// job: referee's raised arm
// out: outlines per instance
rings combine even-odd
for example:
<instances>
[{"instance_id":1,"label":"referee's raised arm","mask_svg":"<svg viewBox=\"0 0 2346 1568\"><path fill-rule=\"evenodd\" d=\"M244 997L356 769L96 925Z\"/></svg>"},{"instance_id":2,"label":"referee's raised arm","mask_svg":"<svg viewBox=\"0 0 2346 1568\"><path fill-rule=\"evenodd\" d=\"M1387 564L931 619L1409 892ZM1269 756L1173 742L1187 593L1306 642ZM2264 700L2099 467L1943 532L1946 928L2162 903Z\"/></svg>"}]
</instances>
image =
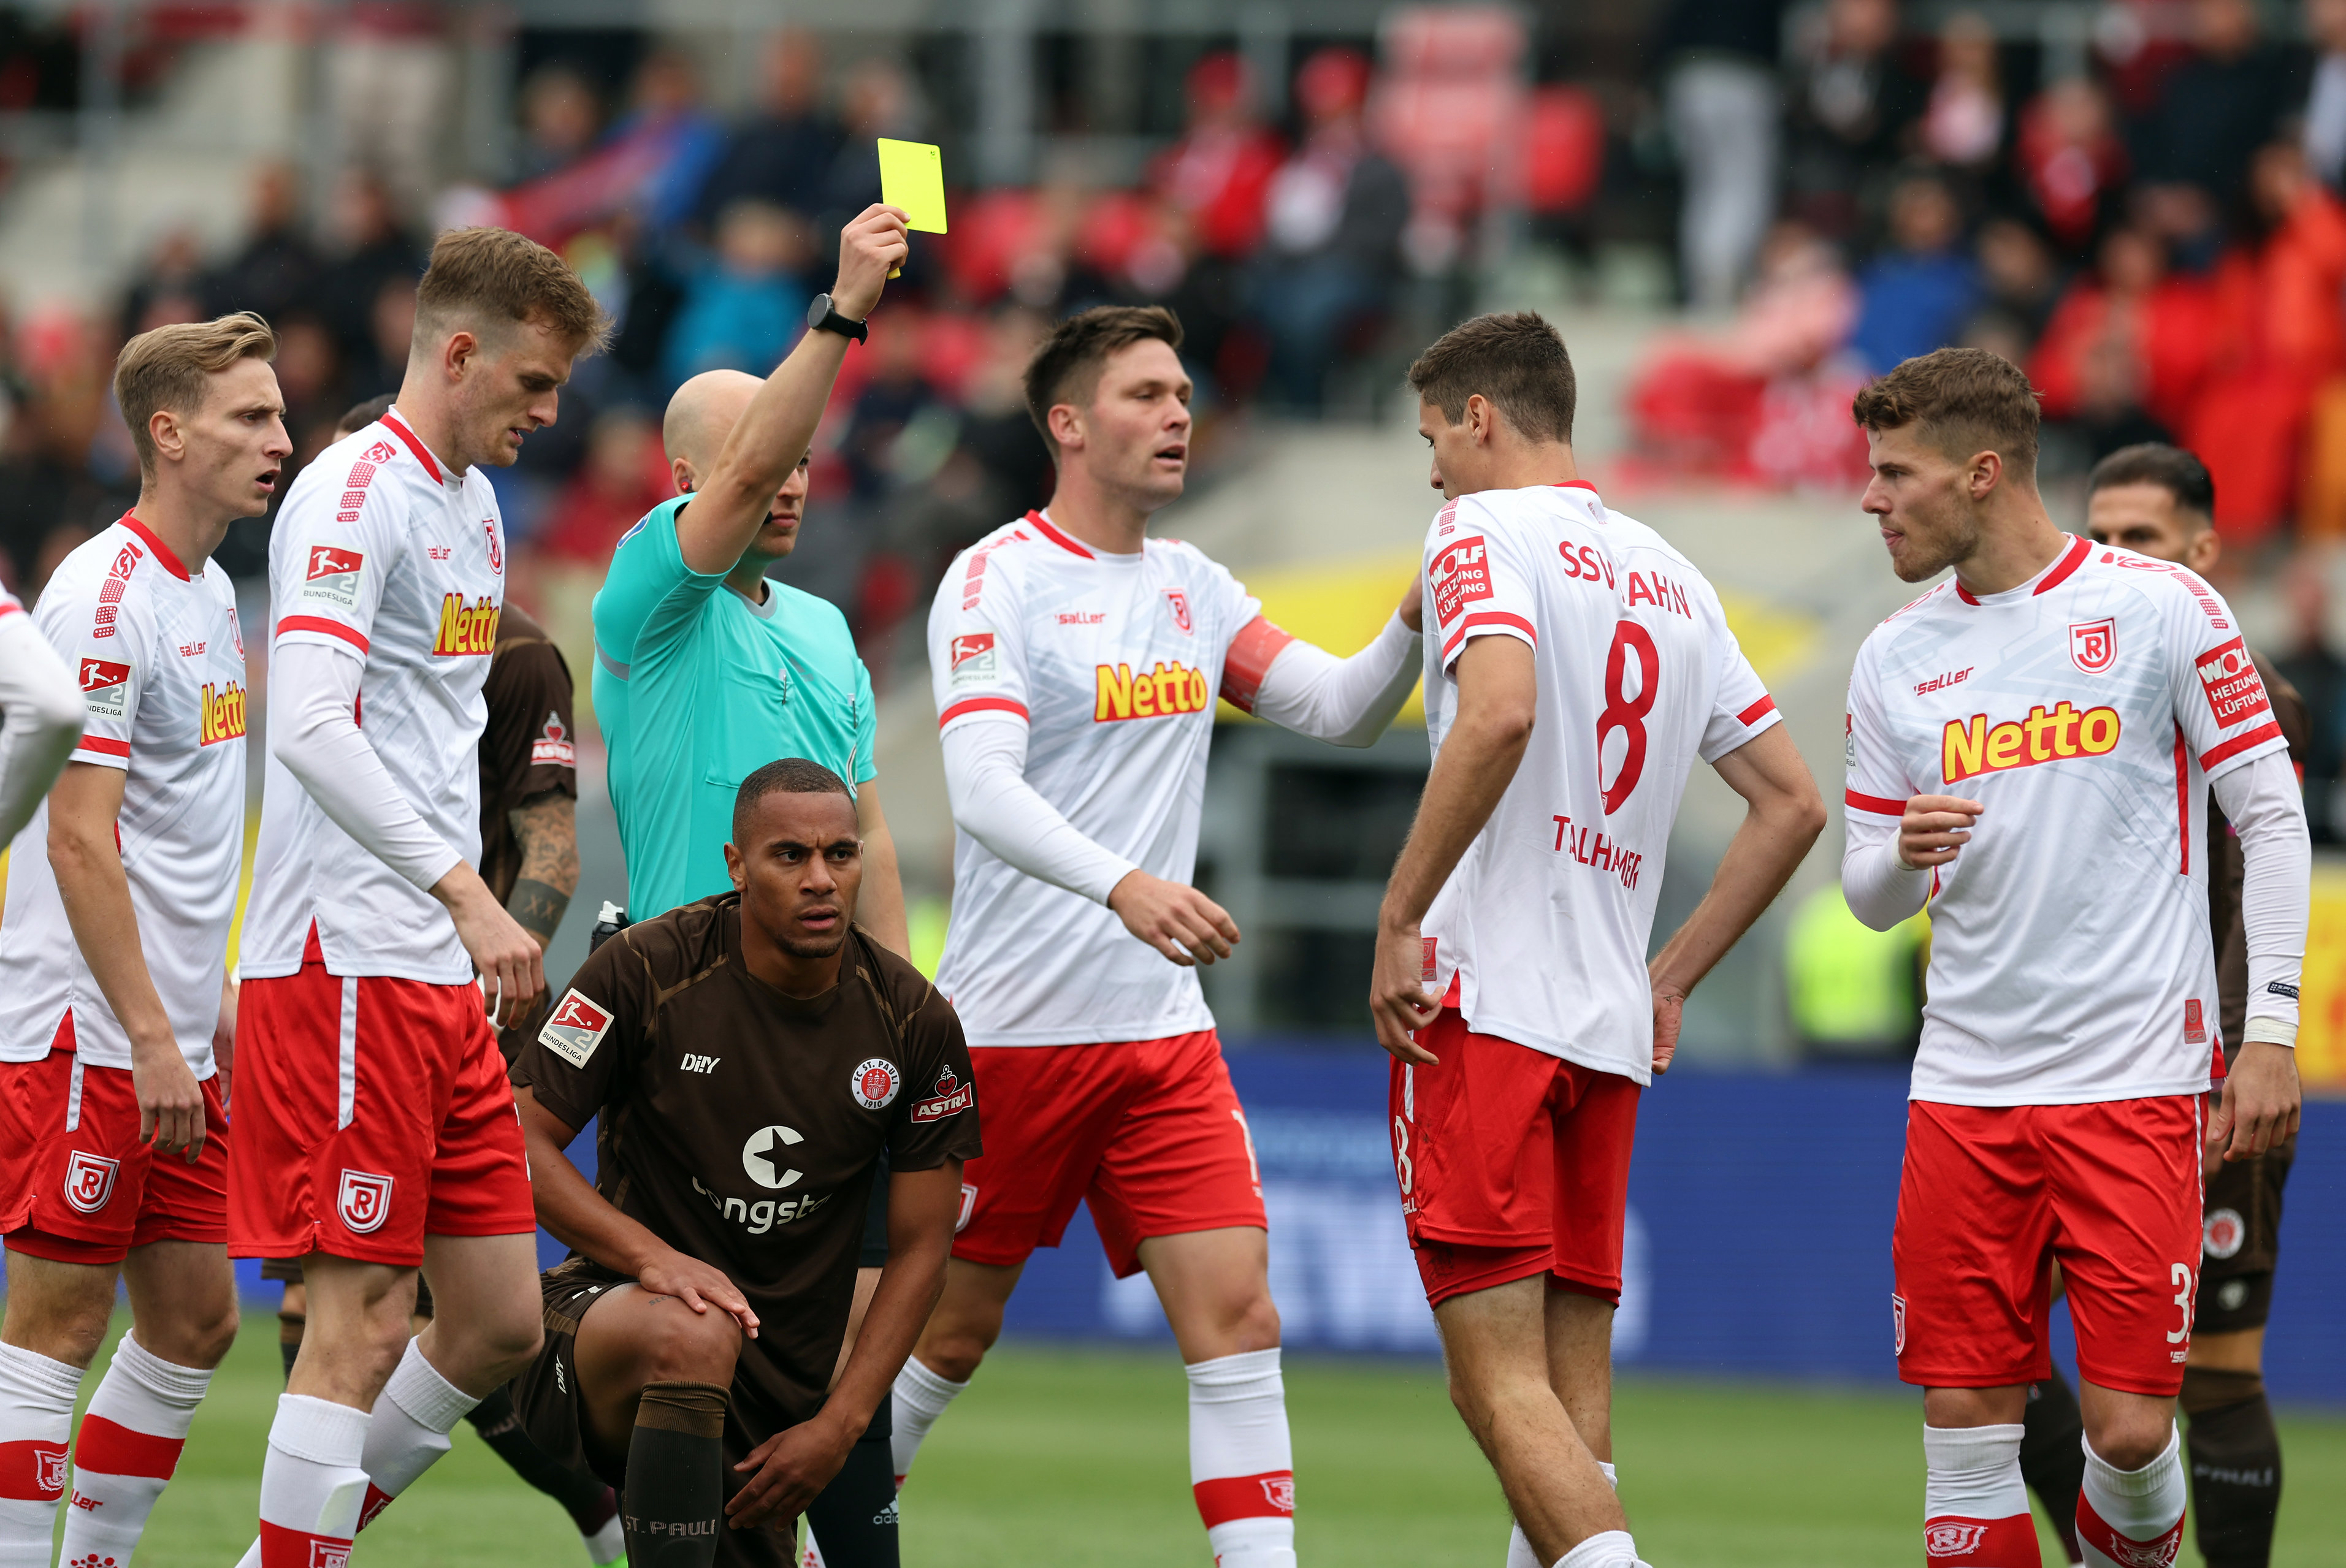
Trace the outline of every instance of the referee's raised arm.
<instances>
[{"instance_id":1,"label":"referee's raised arm","mask_svg":"<svg viewBox=\"0 0 2346 1568\"><path fill-rule=\"evenodd\" d=\"M902 263L910 250L904 214L893 207L874 204L842 231L840 270L831 293L817 299L808 331L779 367L766 379L727 438L716 463L677 519L678 538L685 564L696 573L729 572L756 536L780 488L807 453L851 339L861 339L864 321L880 299L890 269ZM699 417L699 409L682 399L669 411L667 443L672 452L679 446L678 423Z\"/></svg>"}]
</instances>

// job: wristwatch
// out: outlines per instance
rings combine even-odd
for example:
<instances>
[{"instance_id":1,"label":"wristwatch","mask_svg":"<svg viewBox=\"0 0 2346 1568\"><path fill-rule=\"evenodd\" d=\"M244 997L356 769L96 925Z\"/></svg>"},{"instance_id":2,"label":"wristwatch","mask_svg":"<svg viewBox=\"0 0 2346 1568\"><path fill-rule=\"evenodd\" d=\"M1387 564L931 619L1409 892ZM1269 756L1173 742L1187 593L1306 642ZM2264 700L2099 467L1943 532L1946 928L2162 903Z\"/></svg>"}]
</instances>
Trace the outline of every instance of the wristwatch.
<instances>
[{"instance_id":1,"label":"wristwatch","mask_svg":"<svg viewBox=\"0 0 2346 1568\"><path fill-rule=\"evenodd\" d=\"M831 295L827 292L815 297L810 307L807 319L810 330L831 331L862 342L868 341L868 321L852 320L839 312L834 305Z\"/></svg>"}]
</instances>

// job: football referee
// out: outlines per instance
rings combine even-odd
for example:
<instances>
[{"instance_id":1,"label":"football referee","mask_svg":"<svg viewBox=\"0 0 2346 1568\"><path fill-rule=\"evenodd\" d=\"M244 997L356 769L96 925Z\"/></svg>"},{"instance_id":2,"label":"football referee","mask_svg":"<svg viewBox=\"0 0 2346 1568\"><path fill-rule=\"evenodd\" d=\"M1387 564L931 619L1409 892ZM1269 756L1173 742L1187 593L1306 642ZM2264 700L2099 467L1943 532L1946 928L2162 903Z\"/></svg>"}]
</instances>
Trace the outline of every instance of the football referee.
<instances>
[{"instance_id":1,"label":"football referee","mask_svg":"<svg viewBox=\"0 0 2346 1568\"><path fill-rule=\"evenodd\" d=\"M854 925L863 852L847 786L826 768L792 757L754 770L741 786L728 856L734 891L630 926L591 956L513 1072L541 1223L575 1248L571 1259L543 1276L546 1347L514 1390L529 1434L546 1451L619 1484L629 1561L641 1568L784 1568L795 1516L831 1484L887 1395L941 1291L964 1162L981 1153L968 1052L952 1007L910 964ZM852 1303L867 1193L882 1186L892 1254L844 1370L833 1372ZM598 1191L562 1155L579 1127L599 1115ZM833 1554L866 1546L843 1527L830 1533ZM893 1522L893 1495L886 1491L864 1507Z\"/></svg>"},{"instance_id":2,"label":"football referee","mask_svg":"<svg viewBox=\"0 0 2346 1568\"><path fill-rule=\"evenodd\" d=\"M726 857L737 787L755 769L778 755L812 759L847 781L862 842L861 924L881 945L902 956L910 951L895 854L875 785L873 690L840 609L826 601L766 578L767 568L794 549L807 492L806 453L850 342L862 341L890 269L908 252L902 213L875 205L842 232L838 282L810 311L810 331L764 382L733 370L705 372L679 387L666 412L662 434L678 495L655 508L621 539L594 605L593 701L607 743L608 782L627 871L627 915L638 922L731 889ZM884 1401L871 1431L808 1519L831 1568L896 1568L890 1411ZM876 1197L866 1220L856 1301L844 1335L851 1346L889 1252L885 1215Z\"/></svg>"}]
</instances>

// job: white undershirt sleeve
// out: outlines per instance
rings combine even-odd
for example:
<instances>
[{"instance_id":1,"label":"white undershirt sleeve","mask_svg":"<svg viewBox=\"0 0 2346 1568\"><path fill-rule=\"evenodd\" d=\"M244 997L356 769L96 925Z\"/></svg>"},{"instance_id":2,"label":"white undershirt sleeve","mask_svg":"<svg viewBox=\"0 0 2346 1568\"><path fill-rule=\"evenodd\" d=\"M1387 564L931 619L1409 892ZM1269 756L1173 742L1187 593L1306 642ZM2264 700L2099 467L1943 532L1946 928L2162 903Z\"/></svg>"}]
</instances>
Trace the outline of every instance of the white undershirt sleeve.
<instances>
[{"instance_id":1,"label":"white undershirt sleeve","mask_svg":"<svg viewBox=\"0 0 2346 1568\"><path fill-rule=\"evenodd\" d=\"M83 732L85 708L71 673L26 614L13 610L0 616L0 850L4 850L31 818Z\"/></svg>"},{"instance_id":2,"label":"white undershirt sleeve","mask_svg":"<svg viewBox=\"0 0 2346 1568\"><path fill-rule=\"evenodd\" d=\"M1025 723L1006 718L960 722L944 732L943 747L951 809L956 825L1005 862L1023 872L1104 904L1115 885L1137 866L1088 839L1035 791L1025 776L1029 728Z\"/></svg>"},{"instance_id":3,"label":"white undershirt sleeve","mask_svg":"<svg viewBox=\"0 0 2346 1568\"><path fill-rule=\"evenodd\" d=\"M2276 750L2222 775L2211 785L2218 802L2239 839L2244 869L2240 902L2249 970L2244 1039L2294 1045L2300 1016L2299 991L2309 923L2310 846L2300 790L2287 753Z\"/></svg>"},{"instance_id":4,"label":"white undershirt sleeve","mask_svg":"<svg viewBox=\"0 0 2346 1568\"><path fill-rule=\"evenodd\" d=\"M1846 841L1841 876L1846 903L1860 921L1872 930L1886 932L1922 910L1927 899L1933 880L1930 869L1912 870L1897 858L1899 820L1867 811L1845 811Z\"/></svg>"},{"instance_id":5,"label":"white undershirt sleeve","mask_svg":"<svg viewBox=\"0 0 2346 1568\"><path fill-rule=\"evenodd\" d=\"M353 652L313 643L286 642L277 645L270 667L270 748L335 824L403 878L426 892L464 859L420 817L400 791L353 716L364 664Z\"/></svg>"},{"instance_id":6,"label":"white undershirt sleeve","mask_svg":"<svg viewBox=\"0 0 2346 1568\"><path fill-rule=\"evenodd\" d=\"M1278 654L1261 678L1251 709L1255 716L1299 733L1345 747L1367 747L1383 734L1412 692L1422 671L1421 635L1408 629L1396 612L1373 641L1352 656L1341 658L1311 643L1297 638Z\"/></svg>"}]
</instances>

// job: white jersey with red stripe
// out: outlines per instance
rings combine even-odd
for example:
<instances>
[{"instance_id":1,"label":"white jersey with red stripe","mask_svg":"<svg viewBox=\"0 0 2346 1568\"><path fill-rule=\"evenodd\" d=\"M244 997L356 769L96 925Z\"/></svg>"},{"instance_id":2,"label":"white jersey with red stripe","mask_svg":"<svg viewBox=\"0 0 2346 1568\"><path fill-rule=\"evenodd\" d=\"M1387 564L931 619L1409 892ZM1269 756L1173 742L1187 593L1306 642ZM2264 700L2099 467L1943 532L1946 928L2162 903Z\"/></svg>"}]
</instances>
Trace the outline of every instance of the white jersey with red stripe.
<instances>
[{"instance_id":1,"label":"white jersey with red stripe","mask_svg":"<svg viewBox=\"0 0 2346 1568\"><path fill-rule=\"evenodd\" d=\"M125 777L116 833L147 969L184 1055L199 1079L209 1075L244 842L246 667L232 584L214 561L193 573L134 515L128 514L68 555L43 590L33 624L76 675L87 710L85 730L69 760L123 770ZM10 861L5 915L0 915L0 1060L27 1062L46 1057L69 1013L72 1046L87 1064L128 1069L129 1044L74 939L45 844L50 805L42 802Z\"/></svg>"},{"instance_id":2,"label":"white jersey with red stripe","mask_svg":"<svg viewBox=\"0 0 2346 1568\"><path fill-rule=\"evenodd\" d=\"M1918 1100L1978 1105L2076 1104L2196 1093L2208 1089L2218 1040L2218 997L2204 867L2208 780L2286 746L2232 612L2201 579L2168 563L2074 538L2048 568L2009 592L1976 598L1951 578L1887 619L1861 647L1851 682L1847 719L1848 810L1896 819L1912 795L1943 793L1978 800L1985 808L1969 840L1934 882L1927 1005L1911 1093Z\"/></svg>"},{"instance_id":3,"label":"white jersey with red stripe","mask_svg":"<svg viewBox=\"0 0 2346 1568\"><path fill-rule=\"evenodd\" d=\"M1424 542L1428 734L1437 755L1458 714L1457 659L1474 637L1509 636L1535 648L1538 706L1527 748L1506 791L1422 921L1428 989L1451 995L1473 1029L1646 1084L1651 1079L1652 1017L1647 956L1671 829L1694 759L1715 760L1780 720L1701 572L1647 525L1606 509L1590 485L1576 484L1461 495L1440 510Z\"/></svg>"},{"instance_id":4,"label":"white jersey with red stripe","mask_svg":"<svg viewBox=\"0 0 2346 1568\"><path fill-rule=\"evenodd\" d=\"M1287 636L1264 622L1232 647L1260 608L1227 570L1185 542L1150 538L1138 555L1096 553L1033 512L956 556L936 595L928 625L929 652L942 731L974 723L1016 722L1029 728L1025 778L1039 795L1093 842L1156 876L1186 884L1193 874L1216 694L1245 706ZM954 1003L971 1045L1056 1045L1160 1038L1213 1027L1197 975L1135 939L1105 904L1023 873L957 830L954 898L937 985Z\"/></svg>"},{"instance_id":5,"label":"white jersey with red stripe","mask_svg":"<svg viewBox=\"0 0 2346 1568\"><path fill-rule=\"evenodd\" d=\"M384 419L329 447L295 479L278 516L270 545L275 647L302 642L342 648L364 659L358 707L359 727L401 793L426 824L468 862L479 860L479 744L487 716L482 693L495 647L504 585L505 543L496 495L481 468L453 476L393 410ZM267 977L296 973L313 921L329 972L452 984L471 982L474 970L445 909L335 825L280 760L267 761L261 832L239 964L243 975Z\"/></svg>"}]
</instances>

